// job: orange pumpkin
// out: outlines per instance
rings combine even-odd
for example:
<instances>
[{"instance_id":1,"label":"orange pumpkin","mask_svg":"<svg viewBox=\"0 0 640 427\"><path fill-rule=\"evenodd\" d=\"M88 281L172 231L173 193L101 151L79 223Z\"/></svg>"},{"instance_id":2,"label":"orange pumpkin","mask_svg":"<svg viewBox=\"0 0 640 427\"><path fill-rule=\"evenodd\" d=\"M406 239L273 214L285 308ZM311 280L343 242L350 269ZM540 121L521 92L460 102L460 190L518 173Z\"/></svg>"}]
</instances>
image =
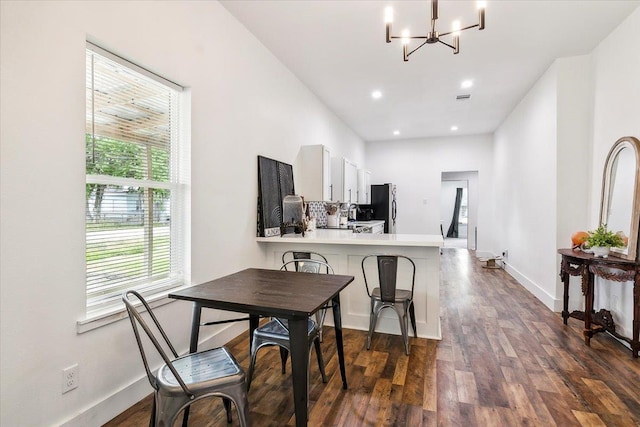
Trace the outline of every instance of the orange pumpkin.
<instances>
[{"instance_id":1,"label":"orange pumpkin","mask_svg":"<svg viewBox=\"0 0 640 427\"><path fill-rule=\"evenodd\" d=\"M583 243L589 238L589 233L588 233L584 231L579 231L574 233L571 237L572 243L574 247L580 246Z\"/></svg>"}]
</instances>

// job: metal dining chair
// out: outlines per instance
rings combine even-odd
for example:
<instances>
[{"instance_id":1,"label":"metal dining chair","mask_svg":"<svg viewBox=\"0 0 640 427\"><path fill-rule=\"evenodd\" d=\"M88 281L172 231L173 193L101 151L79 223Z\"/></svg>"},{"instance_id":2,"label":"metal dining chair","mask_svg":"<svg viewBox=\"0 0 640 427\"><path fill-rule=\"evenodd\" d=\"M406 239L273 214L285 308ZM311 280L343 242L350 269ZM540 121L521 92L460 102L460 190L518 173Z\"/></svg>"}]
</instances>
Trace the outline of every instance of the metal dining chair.
<instances>
[{"instance_id":1,"label":"metal dining chair","mask_svg":"<svg viewBox=\"0 0 640 427\"><path fill-rule=\"evenodd\" d=\"M309 272L333 274L333 271L329 265L326 257L319 253L307 251L295 251L291 250L283 253L282 260L283 265L287 265L295 267L295 271L300 271L301 266L304 266L305 260L316 260L321 261L327 265L323 267L321 264L307 263L306 271ZM319 336L320 343L323 341L323 327L327 311L330 307L329 303L315 314L316 322L318 326ZM295 263L291 263L291 261L295 261ZM316 271L310 271L314 269Z\"/></svg>"},{"instance_id":2,"label":"metal dining chair","mask_svg":"<svg viewBox=\"0 0 640 427\"><path fill-rule=\"evenodd\" d=\"M230 400L236 405L240 425L244 427L249 425L249 410L247 398L247 384L245 380L245 374L231 353L224 347L216 348L179 357L177 353L148 304L138 292L131 290L123 294L122 299L126 307L149 381L154 390L154 395L150 426L172 426L179 413L197 400L212 396L218 396L224 399L228 422L232 422ZM141 338L138 325L142 328L165 363L154 374L149 367L146 353ZM136 298L152 320L156 330L163 337L164 345L159 342L154 333L135 306ZM171 359L164 350L165 346L169 348L173 356Z\"/></svg>"},{"instance_id":3,"label":"metal dining chair","mask_svg":"<svg viewBox=\"0 0 640 427\"><path fill-rule=\"evenodd\" d=\"M408 325L408 316L410 318L415 337L417 338L415 311L413 299L415 280L415 263L408 257L401 255L368 255L363 258L361 265L366 289L371 301L370 322L366 348L370 350L371 340L381 310L385 308L393 308L398 316L406 354L409 355ZM411 267L411 290L397 288L399 260ZM370 290L364 263L371 258L376 258L377 266L379 287Z\"/></svg>"},{"instance_id":4,"label":"metal dining chair","mask_svg":"<svg viewBox=\"0 0 640 427\"><path fill-rule=\"evenodd\" d=\"M250 387L253 376L258 350L265 346L278 346L280 351L283 375L286 371L286 363L290 349L290 344L288 324L286 319L273 318L254 330L250 354L250 364L247 378L248 388ZM287 270L295 267L295 271L316 274L324 270L329 274L333 274L333 270L330 265L322 261L307 259L303 261L297 259L286 262L281 266L280 270ZM309 351L314 346L323 383L327 382L320 344L318 324L313 319L308 318L308 337Z\"/></svg>"}]
</instances>

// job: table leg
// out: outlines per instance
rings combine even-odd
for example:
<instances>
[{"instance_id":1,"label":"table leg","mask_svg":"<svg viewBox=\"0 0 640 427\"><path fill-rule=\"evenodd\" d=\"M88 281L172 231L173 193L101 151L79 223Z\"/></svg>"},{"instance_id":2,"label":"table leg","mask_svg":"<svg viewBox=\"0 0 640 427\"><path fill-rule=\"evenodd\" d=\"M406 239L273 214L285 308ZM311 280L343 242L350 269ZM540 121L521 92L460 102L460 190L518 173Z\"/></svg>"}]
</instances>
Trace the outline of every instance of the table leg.
<instances>
[{"instance_id":1,"label":"table leg","mask_svg":"<svg viewBox=\"0 0 640 427\"><path fill-rule=\"evenodd\" d=\"M308 414L308 389L309 375L308 371L309 359L308 326L308 318L300 319L288 319L291 361L296 423L296 427L307 426Z\"/></svg>"},{"instance_id":2,"label":"table leg","mask_svg":"<svg viewBox=\"0 0 640 427\"><path fill-rule=\"evenodd\" d=\"M250 314L249 321L249 356L251 356L251 351L253 340L253 333L255 329L259 326L259 322L260 318L258 315Z\"/></svg>"},{"instance_id":3,"label":"table leg","mask_svg":"<svg viewBox=\"0 0 640 427\"><path fill-rule=\"evenodd\" d=\"M562 316L564 325L568 325L568 320L570 313L568 312L569 294L569 287L570 275L563 271L561 275L564 286L563 303L563 307Z\"/></svg>"},{"instance_id":4,"label":"table leg","mask_svg":"<svg viewBox=\"0 0 640 427\"><path fill-rule=\"evenodd\" d=\"M192 320L190 342L190 353L194 353L197 352L199 332L201 319L201 314L202 306L199 304L194 302L192 316Z\"/></svg>"},{"instance_id":5,"label":"table leg","mask_svg":"<svg viewBox=\"0 0 640 427\"><path fill-rule=\"evenodd\" d=\"M585 296L585 305L584 324L584 328L583 332L585 344L590 346L590 340L593 335L593 332L591 326L591 318L593 310L594 300L594 276L590 271L587 275L587 284Z\"/></svg>"},{"instance_id":6,"label":"table leg","mask_svg":"<svg viewBox=\"0 0 640 427\"><path fill-rule=\"evenodd\" d=\"M334 320L337 351L338 351L339 363L343 385L343 389L348 389L347 381L345 365L341 319L340 304L339 294L332 299L332 303Z\"/></svg>"},{"instance_id":7,"label":"table leg","mask_svg":"<svg viewBox=\"0 0 640 427\"><path fill-rule=\"evenodd\" d=\"M201 320L201 316L202 306L199 304L194 302L192 316L192 320L190 340L190 347L189 352L193 353L197 352L199 333L200 326ZM187 427L190 409L190 406L187 406L184 411L183 418L183 427Z\"/></svg>"},{"instance_id":8,"label":"table leg","mask_svg":"<svg viewBox=\"0 0 640 427\"><path fill-rule=\"evenodd\" d=\"M632 322L633 332L631 345L633 358L638 358L640 350L640 271L637 270L635 277L633 291L633 320Z\"/></svg>"}]
</instances>

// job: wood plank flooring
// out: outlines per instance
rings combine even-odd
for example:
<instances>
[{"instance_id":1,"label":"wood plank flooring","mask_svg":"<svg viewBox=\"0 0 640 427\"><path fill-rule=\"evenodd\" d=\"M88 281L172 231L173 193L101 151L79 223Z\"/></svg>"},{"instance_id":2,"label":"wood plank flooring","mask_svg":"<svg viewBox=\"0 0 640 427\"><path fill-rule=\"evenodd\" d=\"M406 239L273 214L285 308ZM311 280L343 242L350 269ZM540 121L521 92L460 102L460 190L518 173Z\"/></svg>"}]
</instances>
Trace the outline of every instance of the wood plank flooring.
<instances>
[{"instance_id":1,"label":"wood plank flooring","mask_svg":"<svg viewBox=\"0 0 640 427\"><path fill-rule=\"evenodd\" d=\"M375 334L370 352L365 349L366 332L344 329L345 355L350 390L342 390L332 328L325 328L323 350L329 382L323 385L313 354L310 372L309 426L640 426L640 359L632 359L631 352L609 336L601 334L592 339L590 348L583 344L581 323L572 318L565 327L559 313L553 313L503 271L483 269L469 251L444 248L441 267L441 312L443 341L411 338L411 355L404 356L400 336ZM249 397L251 426L282 426L295 424L289 364L286 375L281 375L279 353L273 348L260 351ZM221 400L213 398L193 404L190 426L227 426ZM149 396L109 422L107 426L148 426L151 400ZM248 338L243 334L227 344L244 368L248 367ZM234 425L239 425L234 412Z\"/></svg>"}]
</instances>

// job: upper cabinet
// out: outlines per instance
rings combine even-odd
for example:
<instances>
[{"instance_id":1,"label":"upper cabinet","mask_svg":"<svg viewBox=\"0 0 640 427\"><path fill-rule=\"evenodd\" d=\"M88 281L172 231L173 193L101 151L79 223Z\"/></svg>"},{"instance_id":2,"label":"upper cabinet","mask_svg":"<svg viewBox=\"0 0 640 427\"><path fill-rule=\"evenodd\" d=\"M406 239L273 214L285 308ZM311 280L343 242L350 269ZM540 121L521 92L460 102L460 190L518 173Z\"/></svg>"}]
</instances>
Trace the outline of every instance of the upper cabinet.
<instances>
[{"instance_id":1,"label":"upper cabinet","mask_svg":"<svg viewBox=\"0 0 640 427\"><path fill-rule=\"evenodd\" d=\"M306 146L301 146L298 159L298 176L296 188L298 194L304 197L305 201L332 201L331 172L331 157L329 149L323 145L308 145Z\"/></svg>"},{"instance_id":2,"label":"upper cabinet","mask_svg":"<svg viewBox=\"0 0 640 427\"><path fill-rule=\"evenodd\" d=\"M332 173L331 178L333 189L334 189L332 201L336 202L339 201L345 203L357 203L358 179L358 169L356 164L344 158L334 158L332 160Z\"/></svg>"},{"instance_id":3,"label":"upper cabinet","mask_svg":"<svg viewBox=\"0 0 640 427\"><path fill-rule=\"evenodd\" d=\"M357 204L371 204L371 171L363 169L358 169L357 186L358 189L357 194Z\"/></svg>"}]
</instances>

